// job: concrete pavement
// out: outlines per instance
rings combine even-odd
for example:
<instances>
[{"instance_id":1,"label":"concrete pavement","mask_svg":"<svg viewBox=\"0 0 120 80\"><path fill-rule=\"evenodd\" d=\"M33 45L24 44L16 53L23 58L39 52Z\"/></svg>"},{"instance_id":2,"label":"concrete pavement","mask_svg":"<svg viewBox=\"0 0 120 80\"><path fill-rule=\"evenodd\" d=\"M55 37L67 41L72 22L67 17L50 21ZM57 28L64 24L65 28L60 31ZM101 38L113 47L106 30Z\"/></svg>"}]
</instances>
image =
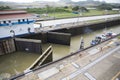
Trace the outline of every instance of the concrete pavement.
<instances>
[{"instance_id":1,"label":"concrete pavement","mask_svg":"<svg viewBox=\"0 0 120 80\"><path fill-rule=\"evenodd\" d=\"M92 20L96 20L103 19L107 20L109 18L116 18L114 17L119 18L120 16L120 14L116 14L112 15L108 15L96 16L84 17L74 18L64 19L54 20L44 21L40 21L36 23L41 23L42 25L42 27L51 26L55 26L63 24L72 23L80 22ZM34 27L37 28L35 27L39 27L39 25L35 25Z\"/></svg>"},{"instance_id":2,"label":"concrete pavement","mask_svg":"<svg viewBox=\"0 0 120 80\"><path fill-rule=\"evenodd\" d=\"M118 47L112 50L101 57L87 65L81 69L80 69L66 77L60 80L67 80L67 78L72 79L78 75L84 72L90 68L98 63L110 55L114 52L120 49L120 46L118 46ZM94 79L93 78L93 80L94 80Z\"/></svg>"}]
</instances>

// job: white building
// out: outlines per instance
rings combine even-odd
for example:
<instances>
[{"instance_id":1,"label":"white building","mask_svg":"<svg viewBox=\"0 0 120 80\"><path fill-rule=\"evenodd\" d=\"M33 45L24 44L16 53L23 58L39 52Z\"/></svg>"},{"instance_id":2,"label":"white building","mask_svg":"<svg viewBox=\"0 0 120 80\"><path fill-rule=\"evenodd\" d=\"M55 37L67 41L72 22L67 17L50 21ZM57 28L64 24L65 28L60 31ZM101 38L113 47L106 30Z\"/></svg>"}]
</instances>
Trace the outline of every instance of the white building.
<instances>
[{"instance_id":1,"label":"white building","mask_svg":"<svg viewBox=\"0 0 120 80\"><path fill-rule=\"evenodd\" d=\"M33 27L35 20L36 17L34 15L30 14L29 14L25 11L0 11L0 39L3 38L5 38L13 36L17 36L21 35L26 34L34 33L34 25Z\"/></svg>"}]
</instances>

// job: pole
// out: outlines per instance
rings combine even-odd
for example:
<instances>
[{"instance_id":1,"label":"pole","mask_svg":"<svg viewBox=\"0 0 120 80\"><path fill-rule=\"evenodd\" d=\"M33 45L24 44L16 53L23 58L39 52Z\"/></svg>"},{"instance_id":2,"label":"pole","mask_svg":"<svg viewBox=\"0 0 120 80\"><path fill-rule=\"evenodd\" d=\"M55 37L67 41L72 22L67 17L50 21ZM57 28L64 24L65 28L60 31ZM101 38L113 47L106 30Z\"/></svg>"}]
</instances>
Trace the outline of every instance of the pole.
<instances>
[{"instance_id":1,"label":"pole","mask_svg":"<svg viewBox=\"0 0 120 80\"><path fill-rule=\"evenodd\" d=\"M80 50L83 50L84 48L84 42L83 37L81 37L80 42Z\"/></svg>"}]
</instances>

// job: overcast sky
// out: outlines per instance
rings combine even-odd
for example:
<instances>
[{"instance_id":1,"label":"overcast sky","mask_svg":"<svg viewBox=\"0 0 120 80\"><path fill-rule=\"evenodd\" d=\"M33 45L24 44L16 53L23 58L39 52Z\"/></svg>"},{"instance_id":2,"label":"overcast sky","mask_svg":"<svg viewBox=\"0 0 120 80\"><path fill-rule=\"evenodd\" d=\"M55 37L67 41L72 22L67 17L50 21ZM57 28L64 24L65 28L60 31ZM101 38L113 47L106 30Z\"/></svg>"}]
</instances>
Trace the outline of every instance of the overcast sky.
<instances>
[{"instance_id":1,"label":"overcast sky","mask_svg":"<svg viewBox=\"0 0 120 80\"><path fill-rule=\"evenodd\" d=\"M60 1L58 0L0 0L0 1L4 1L17 2L27 2L40 1ZM100 1L105 1L109 3L113 3L111 2L116 3L120 3L120 0L97 0ZM86 1L84 0L71 0L76 2L79 1Z\"/></svg>"}]
</instances>

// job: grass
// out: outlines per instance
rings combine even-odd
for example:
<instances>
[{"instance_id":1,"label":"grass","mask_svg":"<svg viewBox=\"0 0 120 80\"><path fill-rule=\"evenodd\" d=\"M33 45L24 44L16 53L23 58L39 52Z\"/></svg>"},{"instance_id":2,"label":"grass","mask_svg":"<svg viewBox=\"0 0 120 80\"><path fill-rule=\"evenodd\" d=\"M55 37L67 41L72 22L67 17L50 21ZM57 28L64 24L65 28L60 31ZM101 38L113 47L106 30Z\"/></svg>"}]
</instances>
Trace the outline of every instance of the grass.
<instances>
[{"instance_id":1,"label":"grass","mask_svg":"<svg viewBox=\"0 0 120 80\"><path fill-rule=\"evenodd\" d=\"M91 10L88 12L82 13L82 15L78 14L74 14L71 12L61 12L57 13L59 12L55 13L49 13L48 15L51 17L60 18L64 18L75 17L82 16L80 17L85 16L92 16L99 15L112 14L116 14L120 12L116 11L109 11L106 13L105 11L95 10Z\"/></svg>"},{"instance_id":2,"label":"grass","mask_svg":"<svg viewBox=\"0 0 120 80\"><path fill-rule=\"evenodd\" d=\"M74 14L69 12L62 12L58 13L54 13L50 14L52 13L47 14L51 17L54 17L55 15L55 18L64 18L71 17L75 17L80 16L78 14Z\"/></svg>"},{"instance_id":3,"label":"grass","mask_svg":"<svg viewBox=\"0 0 120 80\"><path fill-rule=\"evenodd\" d=\"M73 12L71 8L67 8L67 9L60 7L62 8L56 8L50 7L49 9L45 8L38 8L30 9L26 9L29 13L33 13L40 14L40 15L42 19L43 17L43 19L46 18L68 18L82 16L80 17L89 16L101 15L110 14L116 14L120 12L118 11L113 11L111 10L106 12L105 10L89 10L89 12L85 12L81 14L83 15L78 14L74 14L71 12ZM46 13L49 15L47 16L42 16L41 14L45 14Z\"/></svg>"},{"instance_id":4,"label":"grass","mask_svg":"<svg viewBox=\"0 0 120 80\"><path fill-rule=\"evenodd\" d=\"M118 36L118 39L120 39L120 36Z\"/></svg>"}]
</instances>

